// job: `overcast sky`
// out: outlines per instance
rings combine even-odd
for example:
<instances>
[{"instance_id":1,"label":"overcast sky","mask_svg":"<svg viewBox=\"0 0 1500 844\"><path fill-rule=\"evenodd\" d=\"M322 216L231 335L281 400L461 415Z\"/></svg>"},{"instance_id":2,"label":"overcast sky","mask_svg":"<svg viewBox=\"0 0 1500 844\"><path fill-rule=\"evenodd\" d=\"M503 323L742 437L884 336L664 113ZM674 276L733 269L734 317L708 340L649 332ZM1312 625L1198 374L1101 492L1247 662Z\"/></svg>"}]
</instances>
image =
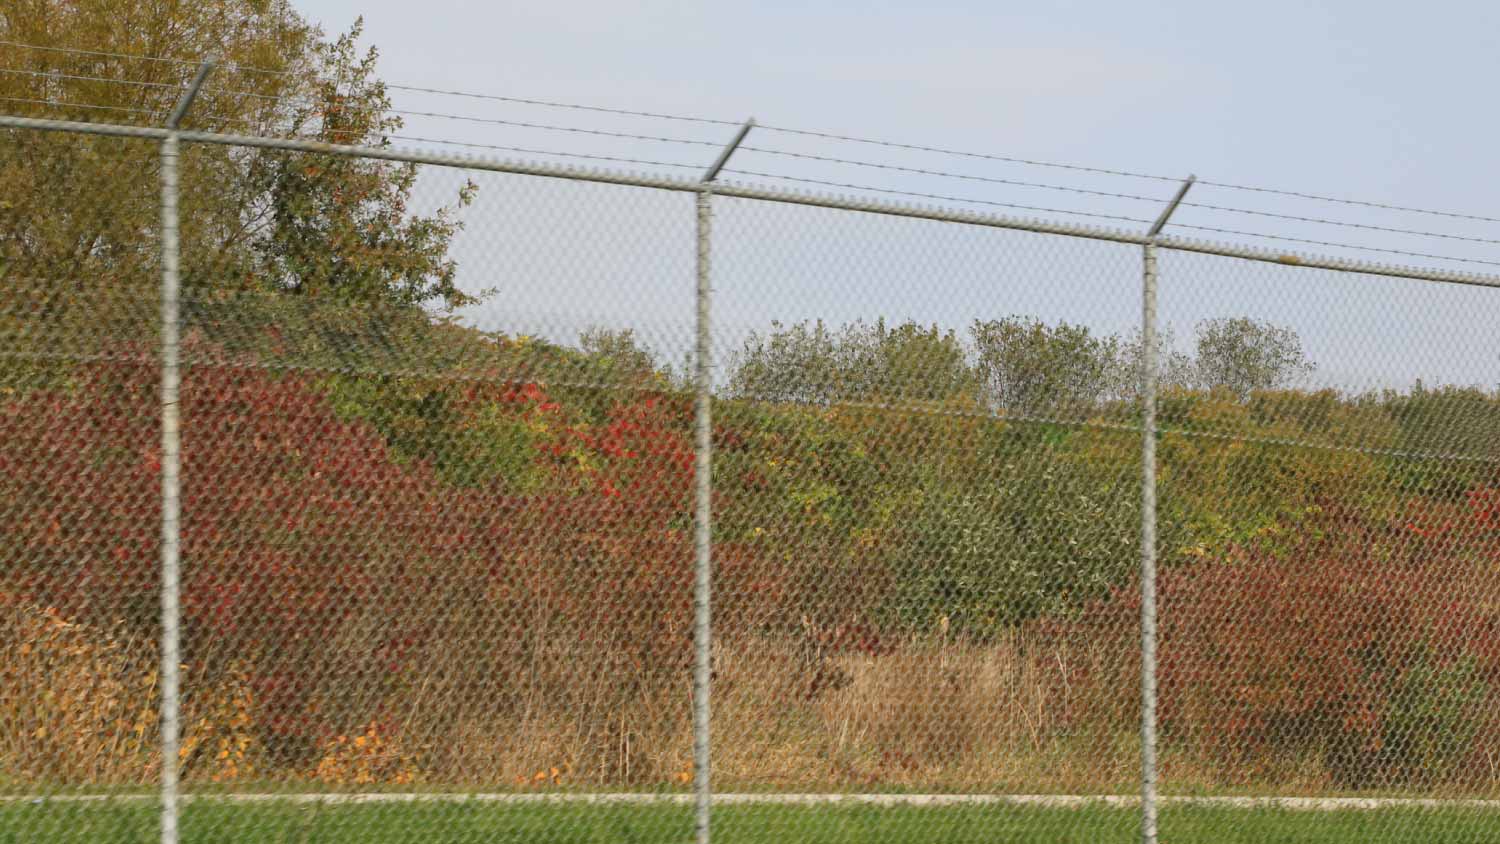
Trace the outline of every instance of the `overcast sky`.
<instances>
[{"instance_id":1,"label":"overcast sky","mask_svg":"<svg viewBox=\"0 0 1500 844\"><path fill-rule=\"evenodd\" d=\"M1497 217L1494 82L1500 75L1500 5L1476 2L1189 2L833 2L681 3L658 0L478 4L456 0L295 0L299 10L334 33L365 16L365 42L380 47L382 78L400 84L733 120L752 115L763 123L1037 160L1204 179ZM972 234L917 223L866 221L826 212L730 207L719 209L715 260L723 343L771 319L907 317L954 326L1015 311L1125 331L1138 320L1138 250L991 232ZM519 331L522 311L552 331L590 311L650 333L660 321L663 348L685 345L691 318L691 201L681 196L641 196L593 186L538 185L507 177L485 177L458 253L467 285L500 287L506 302L475 318ZM1330 384L1402 384L1415 378L1495 384L1497 294L1176 256L1177 278L1163 278L1163 317L1182 334L1204 317L1248 313L1298 327ZM1142 218L1154 217L1153 204L750 154L739 154L730 167L895 189ZM750 145L928 169L1166 198L1173 184L809 139L756 130ZM419 137L704 165L716 155L714 147L642 142L409 115L407 135ZM397 107L720 142L731 127L640 120L396 90ZM1410 214L1205 187L1189 195L1200 203L1500 240L1500 224ZM1176 221L1500 262L1497 245L1409 236L1189 208ZM1500 267L1373 253L1366 259L1486 272ZM421 190L433 202L458 185L456 174L434 174ZM1272 246L1276 241L1179 229L1180 234ZM1355 256L1359 253L1304 245L1291 248Z\"/></svg>"}]
</instances>

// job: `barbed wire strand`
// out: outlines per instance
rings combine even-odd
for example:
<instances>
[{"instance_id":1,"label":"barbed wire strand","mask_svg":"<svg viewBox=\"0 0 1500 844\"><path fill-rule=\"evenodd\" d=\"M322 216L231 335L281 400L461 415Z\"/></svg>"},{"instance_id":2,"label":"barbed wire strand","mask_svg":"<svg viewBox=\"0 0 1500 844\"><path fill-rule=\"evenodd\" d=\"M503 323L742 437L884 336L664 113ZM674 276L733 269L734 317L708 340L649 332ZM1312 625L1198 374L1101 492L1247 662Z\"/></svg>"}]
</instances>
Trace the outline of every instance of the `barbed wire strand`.
<instances>
[{"instance_id":1,"label":"barbed wire strand","mask_svg":"<svg viewBox=\"0 0 1500 844\"><path fill-rule=\"evenodd\" d=\"M774 179L847 189L951 202L967 203L1039 212L1064 214L1150 225L1152 220L1125 216L1021 204L878 187L746 170L725 168L722 172L732 174Z\"/></svg>"},{"instance_id":2,"label":"barbed wire strand","mask_svg":"<svg viewBox=\"0 0 1500 844\"><path fill-rule=\"evenodd\" d=\"M1123 177L1172 182L1180 182L1180 177L1063 163L905 143L820 131L761 124L761 130L899 149ZM1211 180L1198 180L1200 185L1225 189L1264 193L1308 200L1482 222L1500 223L1500 218L1481 215L1421 208ZM659 119L668 119L720 125L738 125L738 121L732 121L564 103L555 101L484 94L391 83L386 83L386 89L398 90L618 114ZM195 66L199 63L190 60L93 50L46 46L0 39L0 45L24 49ZM294 71L278 70L226 62L230 70L287 76L295 75ZM315 77L320 81L337 83L337 80Z\"/></svg>"},{"instance_id":3,"label":"barbed wire strand","mask_svg":"<svg viewBox=\"0 0 1500 844\"><path fill-rule=\"evenodd\" d=\"M1476 243L1500 245L1500 239L1485 238L1409 229L1302 216L1202 203L1183 201L1180 206L1293 221L1303 222L1390 233Z\"/></svg>"},{"instance_id":4,"label":"barbed wire strand","mask_svg":"<svg viewBox=\"0 0 1500 844\"><path fill-rule=\"evenodd\" d=\"M494 118L487 118L403 109L390 109L394 114L508 126L514 127L593 135L617 138L681 144L720 148L724 145L719 142L629 133L517 121Z\"/></svg>"},{"instance_id":5,"label":"barbed wire strand","mask_svg":"<svg viewBox=\"0 0 1500 844\"><path fill-rule=\"evenodd\" d=\"M106 51L32 44L8 40L0 40L0 46L17 48L36 51L65 53L70 54L123 59L191 65L196 66L197 62L179 59L112 52Z\"/></svg>"},{"instance_id":6,"label":"barbed wire strand","mask_svg":"<svg viewBox=\"0 0 1500 844\"><path fill-rule=\"evenodd\" d=\"M756 126L768 131L900 149L1019 164L1150 180L1180 183L1182 178L1178 177L1044 161L984 153L969 152L944 148L902 143L817 131L765 125Z\"/></svg>"},{"instance_id":7,"label":"barbed wire strand","mask_svg":"<svg viewBox=\"0 0 1500 844\"><path fill-rule=\"evenodd\" d=\"M72 74L16 68L0 67L0 74L22 75L50 79L61 79L77 81L101 82L105 83L138 87L163 88L177 90L182 90L183 86L179 84L154 82Z\"/></svg>"},{"instance_id":8,"label":"barbed wire strand","mask_svg":"<svg viewBox=\"0 0 1500 844\"><path fill-rule=\"evenodd\" d=\"M1024 187L1159 204L1166 202L1165 198L992 177L923 168L911 167L770 148L742 146L741 151L891 171L1004 185ZM1390 227L1305 216L1278 213L1198 202L1183 201L1180 206L1286 220L1477 243L1500 245L1500 239L1473 237L1420 230Z\"/></svg>"},{"instance_id":9,"label":"barbed wire strand","mask_svg":"<svg viewBox=\"0 0 1500 844\"><path fill-rule=\"evenodd\" d=\"M143 114L159 120L166 116L170 108L170 104L166 104L161 108L155 109L87 103L55 101L30 98L0 97L0 102L11 102L29 104L35 107L46 107L54 112L74 109L105 110ZM234 125L258 130L266 130L290 132L294 127L276 122L269 123L212 112L206 113L193 112L187 116L187 122L196 125L215 122Z\"/></svg>"},{"instance_id":10,"label":"barbed wire strand","mask_svg":"<svg viewBox=\"0 0 1500 844\"><path fill-rule=\"evenodd\" d=\"M722 172L822 185L830 187L899 195L953 202L970 203L1049 213L1058 213L1122 221L1148 225L1152 221L1132 217L1018 204L913 191L908 191L753 171L727 168ZM1346 249L1486 265L1500 266L1500 262L1437 254L1336 242L1181 223L1169 223L1178 228L1272 239Z\"/></svg>"},{"instance_id":11,"label":"barbed wire strand","mask_svg":"<svg viewBox=\"0 0 1500 844\"><path fill-rule=\"evenodd\" d=\"M1182 223L1168 222L1169 227L1241 236L1255 237L1320 246L1397 255L1493 266L1500 266L1500 261L1469 258L1380 247L1375 247L1273 234Z\"/></svg>"},{"instance_id":12,"label":"barbed wire strand","mask_svg":"<svg viewBox=\"0 0 1500 844\"><path fill-rule=\"evenodd\" d=\"M701 170L704 165L660 161L601 155L552 151L530 148L456 141L398 134L391 134L384 137L420 143L431 143L470 148L538 155L544 155L615 162L649 166L657 166Z\"/></svg>"},{"instance_id":13,"label":"barbed wire strand","mask_svg":"<svg viewBox=\"0 0 1500 844\"><path fill-rule=\"evenodd\" d=\"M432 88L399 84L386 84L389 89L521 104L613 114L627 116L680 121L714 125L735 126L741 125L740 121L725 120L596 106L566 103L528 98L511 97Z\"/></svg>"},{"instance_id":14,"label":"barbed wire strand","mask_svg":"<svg viewBox=\"0 0 1500 844\"><path fill-rule=\"evenodd\" d=\"M959 173L760 147L745 146L742 151L875 169L1012 186L1016 186L1160 204L1161 198ZM1382 232L1487 244L1500 244L1500 240L1350 222L1194 202L1182 202L1183 206L1224 212ZM713 142L545 124L391 108L392 113L466 121L473 121L528 128L640 140L710 146L717 146ZM181 89L180 85L62 74L0 67L0 72L48 78L59 78L158 88ZM269 100L278 100L310 105L316 103L244 91L215 89L215 93L248 96ZM472 147L550 155L567 155L542 150L496 145L473 144ZM598 159L663 166L688 166L665 162L648 162L637 159L603 156L590 156ZM258 124L221 115L209 118L253 126ZM74 107L119 109L119 107L90 104L70 103ZM423 138L424 143L448 143L439 139Z\"/></svg>"},{"instance_id":15,"label":"barbed wire strand","mask_svg":"<svg viewBox=\"0 0 1500 844\"><path fill-rule=\"evenodd\" d=\"M195 67L200 65L201 61L96 50L40 45L8 40L0 40L0 47L11 47L35 51L51 52L98 57L173 64L178 66ZM291 71L262 68L231 62L225 62L220 66L228 70L280 75L298 75Z\"/></svg>"},{"instance_id":16,"label":"barbed wire strand","mask_svg":"<svg viewBox=\"0 0 1500 844\"><path fill-rule=\"evenodd\" d=\"M1442 211L1368 201L1351 199L1301 192L1204 180L1198 180L1197 184L1225 189L1264 193L1324 202L1342 204L1386 210L1490 223L1500 223L1500 218L1464 213Z\"/></svg>"},{"instance_id":17,"label":"barbed wire strand","mask_svg":"<svg viewBox=\"0 0 1500 844\"><path fill-rule=\"evenodd\" d=\"M818 131L759 124L758 128L775 132L893 148L1067 170L1141 179L1177 182L1183 181L1179 177L1045 161L896 142ZM1258 192L1309 200L1483 222L1500 223L1500 218L1457 212L1449 212L1302 192L1199 179L1197 185L1236 190Z\"/></svg>"},{"instance_id":18,"label":"barbed wire strand","mask_svg":"<svg viewBox=\"0 0 1500 844\"><path fill-rule=\"evenodd\" d=\"M531 98L513 97L394 83L385 83L386 89L522 104L649 118L690 122L715 125L738 126L741 122L735 121L567 103ZM38 45L0 39L0 45L25 49L124 59L170 63L178 65L197 66L197 62L180 59ZM226 70L286 76L296 75L293 71L270 69L235 63L226 63ZM314 76L317 81L334 82L338 80Z\"/></svg>"},{"instance_id":19,"label":"barbed wire strand","mask_svg":"<svg viewBox=\"0 0 1500 844\"><path fill-rule=\"evenodd\" d=\"M1167 202L1166 198L1137 195L1058 185L967 174L866 161L752 146L741 146L740 150L750 152L892 171L1014 186L1027 187L1161 204Z\"/></svg>"},{"instance_id":20,"label":"barbed wire strand","mask_svg":"<svg viewBox=\"0 0 1500 844\"><path fill-rule=\"evenodd\" d=\"M165 116L166 111L134 107L91 104L29 98L6 97L0 96L0 102L8 102L30 104L49 107L53 109L83 109L102 110L143 114L155 116Z\"/></svg>"}]
</instances>

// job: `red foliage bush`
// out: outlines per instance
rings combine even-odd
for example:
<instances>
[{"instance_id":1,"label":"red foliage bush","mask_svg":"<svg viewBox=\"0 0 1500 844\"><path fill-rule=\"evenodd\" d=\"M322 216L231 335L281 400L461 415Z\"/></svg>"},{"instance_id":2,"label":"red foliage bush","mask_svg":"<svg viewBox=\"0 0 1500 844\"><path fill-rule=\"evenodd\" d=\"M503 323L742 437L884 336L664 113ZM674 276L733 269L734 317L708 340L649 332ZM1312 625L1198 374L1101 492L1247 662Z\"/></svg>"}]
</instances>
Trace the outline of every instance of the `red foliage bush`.
<instances>
[{"instance_id":1,"label":"red foliage bush","mask_svg":"<svg viewBox=\"0 0 1500 844\"><path fill-rule=\"evenodd\" d=\"M1471 493L1468 508L1415 506L1401 518L1388 520L1331 506L1287 545L1235 548L1225 559L1169 568L1159 578L1159 695L1164 742L1192 758L1215 760L1228 779L1251 781L1275 766L1316 758L1339 786L1357 788L1460 782L1481 770L1472 756L1500 734L1500 601L1493 574L1500 565L1500 534L1494 489ZM1092 629L1138 631L1139 591L1129 589L1094 607L1083 624Z\"/></svg>"},{"instance_id":2,"label":"red foliage bush","mask_svg":"<svg viewBox=\"0 0 1500 844\"><path fill-rule=\"evenodd\" d=\"M465 385L464 401L489 404L549 432L533 456L548 481L524 496L498 482L479 488L450 487L423 461L397 460L371 425L339 417L317 378L238 364L186 368L183 381L182 610L187 695L234 667L250 678L258 730L279 765L304 766L328 738L392 716L392 706L430 674L457 690L453 706L474 698L491 710L517 700L541 653L560 661L581 687L628 689L685 675L691 653L692 451L684 407L649 395L615 406L604 424L574 423L538 383ZM0 405L0 523L6 537L0 595L58 608L67 617L111 627L122 624L153 639L159 624L160 435L157 369L148 359L120 359L79 367L67 386L16 393ZM733 617L735 601L775 600L773 584L751 580L747 551L728 545L715 554Z\"/></svg>"}]
</instances>

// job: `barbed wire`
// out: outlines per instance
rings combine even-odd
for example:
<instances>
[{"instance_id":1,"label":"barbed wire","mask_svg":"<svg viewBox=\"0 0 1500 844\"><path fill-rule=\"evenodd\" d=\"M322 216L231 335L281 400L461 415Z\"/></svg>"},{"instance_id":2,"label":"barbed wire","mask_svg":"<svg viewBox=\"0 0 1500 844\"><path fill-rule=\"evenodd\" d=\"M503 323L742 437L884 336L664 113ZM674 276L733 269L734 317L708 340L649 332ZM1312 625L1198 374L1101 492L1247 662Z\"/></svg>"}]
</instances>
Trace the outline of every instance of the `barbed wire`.
<instances>
[{"instance_id":1,"label":"barbed wire","mask_svg":"<svg viewBox=\"0 0 1500 844\"><path fill-rule=\"evenodd\" d=\"M49 71L41 71L16 68L0 67L0 74L22 75L50 79L63 79L77 81L99 82L138 87L164 88L180 90L184 87L180 84L165 83L71 74Z\"/></svg>"},{"instance_id":2,"label":"barbed wire","mask_svg":"<svg viewBox=\"0 0 1500 844\"><path fill-rule=\"evenodd\" d=\"M1384 226L1286 214L1210 204L1184 201L1181 206L1294 221L1337 226L1350 228L1468 242L1500 245L1500 239L1483 238L1427 231Z\"/></svg>"},{"instance_id":3,"label":"barbed wire","mask_svg":"<svg viewBox=\"0 0 1500 844\"><path fill-rule=\"evenodd\" d=\"M81 109L102 110L162 116L166 114L165 110L155 110L137 107L91 104L32 98L24 98L0 96L0 102L8 102L39 105L49 107L53 109Z\"/></svg>"},{"instance_id":4,"label":"barbed wire","mask_svg":"<svg viewBox=\"0 0 1500 844\"><path fill-rule=\"evenodd\" d=\"M1382 247L1378 247L1295 237L1291 236L1182 223L1168 222L1168 227L1187 229L1239 236L1254 237L1328 247L1398 255L1406 257L1416 257L1500 267L1500 261L1459 257Z\"/></svg>"},{"instance_id":5,"label":"barbed wire","mask_svg":"<svg viewBox=\"0 0 1500 844\"><path fill-rule=\"evenodd\" d=\"M186 60L106 51L32 44L10 40L0 40L0 46L17 48L35 51L66 53L70 54L155 62L191 65L195 66L199 63Z\"/></svg>"},{"instance_id":6,"label":"barbed wire","mask_svg":"<svg viewBox=\"0 0 1500 844\"><path fill-rule=\"evenodd\" d=\"M1134 201L1148 202L1163 205L1167 202L1165 198L992 177L897 165L753 146L741 146L741 151L891 171L996 184L1033 188ZM1183 201L1181 206L1279 219L1451 240L1500 245L1500 240L1351 222L1188 201Z\"/></svg>"},{"instance_id":7,"label":"barbed wire","mask_svg":"<svg viewBox=\"0 0 1500 844\"><path fill-rule=\"evenodd\" d=\"M164 63L195 68L200 65L201 61L96 50L40 45L10 40L0 40L0 47L11 47L35 51L50 52L118 59ZM293 71L267 69L231 62L225 62L220 66L231 71L252 72L277 75L298 75Z\"/></svg>"},{"instance_id":8,"label":"barbed wire","mask_svg":"<svg viewBox=\"0 0 1500 844\"><path fill-rule=\"evenodd\" d=\"M718 148L723 147L721 143L691 139L618 132L613 131L562 126L492 118L486 118L392 108L391 113L402 115L426 117L534 129L610 137L625 139L703 146Z\"/></svg>"},{"instance_id":9,"label":"barbed wire","mask_svg":"<svg viewBox=\"0 0 1500 844\"><path fill-rule=\"evenodd\" d=\"M703 165L591 154L562 152L520 147L448 140L398 134L390 134L385 137L419 143L429 143L488 150L605 161L648 166L657 166L701 170Z\"/></svg>"},{"instance_id":10,"label":"barbed wire","mask_svg":"<svg viewBox=\"0 0 1500 844\"><path fill-rule=\"evenodd\" d=\"M1409 213L1412 213L1490 223L1500 223L1500 218L1456 212L1450 212L1404 206L1300 192L1203 180L1198 180L1197 184L1227 189L1271 194L1318 201Z\"/></svg>"},{"instance_id":11,"label":"barbed wire","mask_svg":"<svg viewBox=\"0 0 1500 844\"><path fill-rule=\"evenodd\" d=\"M739 169L724 168L723 173L767 178L825 186L934 200L976 204L1022 210L1064 214L1150 225L1152 220L1125 216L1021 204L879 187Z\"/></svg>"},{"instance_id":12,"label":"barbed wire","mask_svg":"<svg viewBox=\"0 0 1500 844\"><path fill-rule=\"evenodd\" d=\"M397 84L386 84L387 89L398 90L521 104L649 118L689 122L714 125L735 126L741 125L739 121L725 120L596 106L565 103L538 99L502 96Z\"/></svg>"},{"instance_id":13,"label":"barbed wire","mask_svg":"<svg viewBox=\"0 0 1500 844\"><path fill-rule=\"evenodd\" d=\"M984 153L968 152L944 148L902 143L817 131L764 125L757 127L768 131L900 149L1019 164L1150 180L1180 183L1182 178L1178 177L1044 161Z\"/></svg>"},{"instance_id":14,"label":"barbed wire","mask_svg":"<svg viewBox=\"0 0 1500 844\"><path fill-rule=\"evenodd\" d=\"M1028 187L1081 194L1163 204L1167 202L1167 198L1153 197L1050 184L958 173L828 156L752 146L741 146L742 151L856 166L892 171L1014 186Z\"/></svg>"},{"instance_id":15,"label":"barbed wire","mask_svg":"<svg viewBox=\"0 0 1500 844\"><path fill-rule=\"evenodd\" d=\"M170 107L169 103L161 108L153 109L125 106L43 100L31 98L0 97L0 102L14 102L44 106L55 112L70 109L110 110L143 114L159 120L165 117ZM213 112L190 112L186 119L187 123L197 125L208 123L218 123L239 126L257 130L273 130L290 131L293 127L275 122L269 123Z\"/></svg>"},{"instance_id":16,"label":"barbed wire","mask_svg":"<svg viewBox=\"0 0 1500 844\"><path fill-rule=\"evenodd\" d=\"M914 144L830 132L761 124L762 131L943 155L1086 173L1177 183L1180 177ZM739 125L739 121L598 106L386 82L385 89L444 96L654 119L728 126ZM1061 191L1133 201L1163 202L1159 199L1119 192L1005 179L758 147L744 147L746 151L965 180ZM1445 211L1203 179L1197 184L1221 189L1254 192L1320 202L1489 223L1500 223L1500 217ZM632 140L717 146L718 142L518 121L408 109L389 109L393 114L567 132ZM1500 244L1500 239L1483 238L1186 201L1183 206L1284 220L1477 243ZM12 40L0 40L0 47L195 67L200 63L185 59L88 49L31 44ZM0 72L147 87L180 88L181 84L112 79L104 77L4 68ZM228 71L304 77L317 82L339 84L339 80L296 72L225 62ZM316 101L244 90L215 88L214 92L316 107ZM1449 260L1474 261L1424 253L1347 245L1343 247ZM99 104L70 103L64 107L123 112L149 113L124 107ZM1340 245L1324 242L1248 232L1249 236L1278 238L1321 245ZM1232 234L1236 231L1203 226L1203 230ZM943 199L941 194L905 193L912 195ZM882 191L871 186L848 186L856 189ZM1002 203L983 203L1031 209L1027 206ZM367 111L385 110L378 106L363 107ZM981 202L974 199L954 198L962 202ZM10 102L26 102L18 98L4 98ZM827 182L832 186L846 186L837 182Z\"/></svg>"}]
</instances>

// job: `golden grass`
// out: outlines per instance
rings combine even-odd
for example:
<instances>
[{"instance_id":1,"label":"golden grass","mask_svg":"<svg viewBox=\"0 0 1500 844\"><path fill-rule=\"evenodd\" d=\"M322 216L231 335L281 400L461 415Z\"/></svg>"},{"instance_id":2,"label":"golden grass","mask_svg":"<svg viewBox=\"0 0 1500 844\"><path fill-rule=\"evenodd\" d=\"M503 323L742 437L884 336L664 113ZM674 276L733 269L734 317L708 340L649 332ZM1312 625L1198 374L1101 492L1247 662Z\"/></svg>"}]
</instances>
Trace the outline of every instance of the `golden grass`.
<instances>
[{"instance_id":1,"label":"golden grass","mask_svg":"<svg viewBox=\"0 0 1500 844\"><path fill-rule=\"evenodd\" d=\"M1137 665L1115 648L1015 632L987 644L911 638L879 653L822 653L799 636L718 640L714 651L713 774L716 789L816 791L1133 792L1138 778ZM356 677L326 686L316 709L344 727L297 765L276 764L256 729L256 703L244 674L233 670L186 701L181 759L187 783L301 782L320 787L441 787L553 789L686 788L692 771L691 688L686 666L665 676L643 676L617 658L554 644L533 646L522 670L499 671L518 659L473 640L453 643L402 684ZM157 659L154 646L68 621L48 609L0 604L0 786L148 786L157 780ZM1162 747L1163 782L1176 791L1254 791L1254 782L1306 794L1328 793L1334 786L1314 747L1298 759L1250 760L1237 767L1199 758L1166 738Z\"/></svg>"},{"instance_id":2,"label":"golden grass","mask_svg":"<svg viewBox=\"0 0 1500 844\"><path fill-rule=\"evenodd\" d=\"M1135 763L1134 749L1119 740L1117 724L1079 716L1101 710L1092 690L1070 688L1066 674L1071 662L1019 633L987 646L912 640L883 655L846 654L830 658L821 667L801 666L791 649L764 642L723 650L718 660L725 677L716 696L715 775L721 782L773 788L902 788L932 790L1000 790L1020 787L1037 790L1104 790L1126 783ZM831 676L817 692L810 694L809 668Z\"/></svg>"},{"instance_id":3,"label":"golden grass","mask_svg":"<svg viewBox=\"0 0 1500 844\"><path fill-rule=\"evenodd\" d=\"M60 617L55 610L6 601L0 604L0 782L49 783L84 783L127 786L145 784L156 780L157 712L157 674L153 649L143 643L124 640Z\"/></svg>"}]
</instances>

